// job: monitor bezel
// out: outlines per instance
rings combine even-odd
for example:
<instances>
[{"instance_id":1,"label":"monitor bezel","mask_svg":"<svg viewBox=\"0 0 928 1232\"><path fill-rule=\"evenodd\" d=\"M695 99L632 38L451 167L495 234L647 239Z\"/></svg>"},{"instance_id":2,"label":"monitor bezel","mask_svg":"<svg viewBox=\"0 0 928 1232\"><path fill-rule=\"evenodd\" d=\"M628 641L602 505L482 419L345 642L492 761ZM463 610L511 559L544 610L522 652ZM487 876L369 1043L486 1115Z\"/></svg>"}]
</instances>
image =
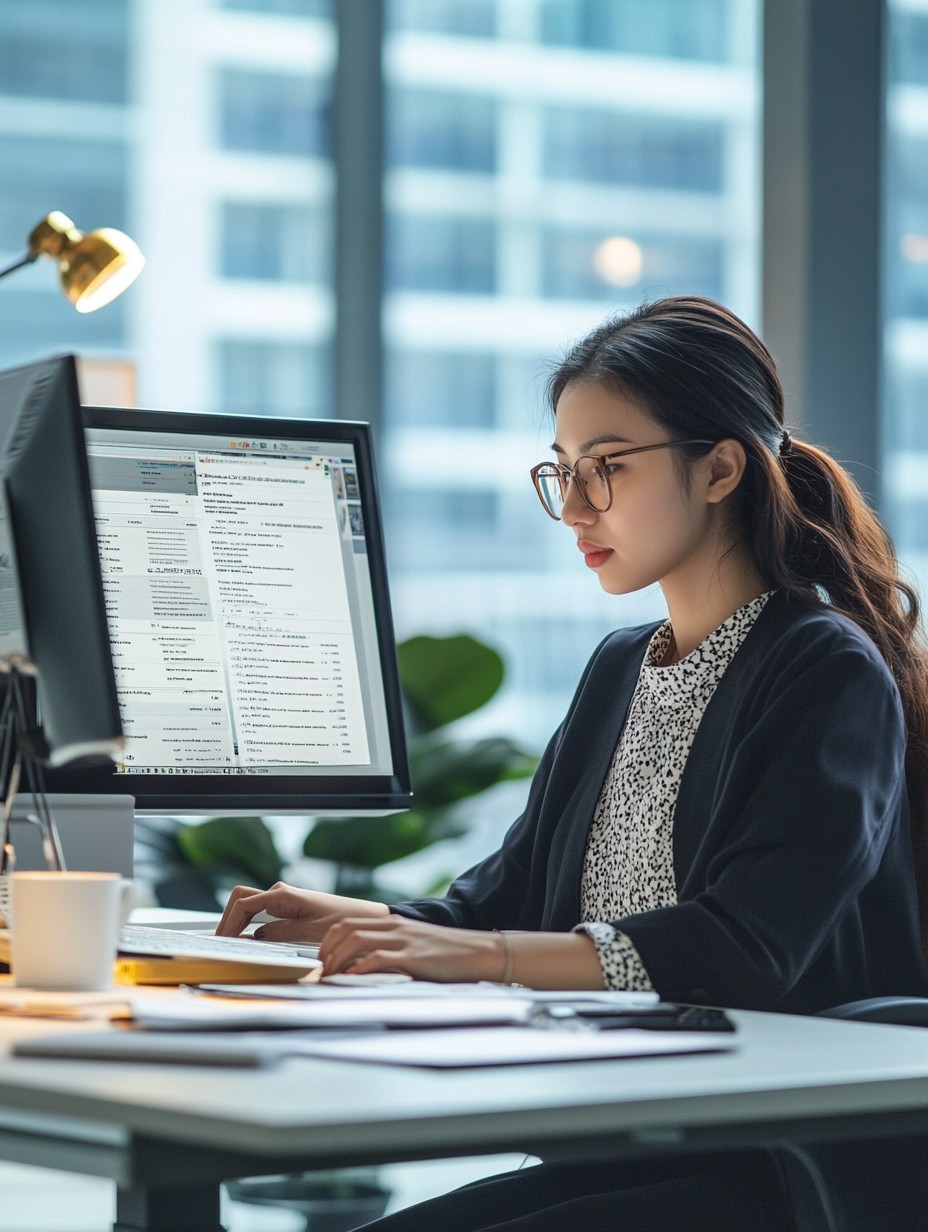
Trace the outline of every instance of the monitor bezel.
<instances>
[{"instance_id":1,"label":"monitor bezel","mask_svg":"<svg viewBox=\"0 0 928 1232\"><path fill-rule=\"evenodd\" d=\"M88 406L83 408L84 428L176 433L181 445L185 436L207 435L243 438L320 439L353 446L362 505L381 672L393 768L392 775L202 775L117 774L115 768L49 772L48 787L53 792L134 795L137 813L192 815L273 815L294 813L307 816L394 812L410 807L412 797L377 478L369 423L358 421L290 418ZM212 778L217 790L204 791L206 778Z\"/></svg>"},{"instance_id":2,"label":"monitor bezel","mask_svg":"<svg viewBox=\"0 0 928 1232\"><path fill-rule=\"evenodd\" d=\"M35 682L40 728L27 740L27 756L34 761L76 767L81 761L111 764L124 743L106 614L81 409L76 357L63 353L0 371L5 422L0 477L8 512L26 643L22 649L37 671ZM15 408L5 402L10 386L20 396Z\"/></svg>"}]
</instances>

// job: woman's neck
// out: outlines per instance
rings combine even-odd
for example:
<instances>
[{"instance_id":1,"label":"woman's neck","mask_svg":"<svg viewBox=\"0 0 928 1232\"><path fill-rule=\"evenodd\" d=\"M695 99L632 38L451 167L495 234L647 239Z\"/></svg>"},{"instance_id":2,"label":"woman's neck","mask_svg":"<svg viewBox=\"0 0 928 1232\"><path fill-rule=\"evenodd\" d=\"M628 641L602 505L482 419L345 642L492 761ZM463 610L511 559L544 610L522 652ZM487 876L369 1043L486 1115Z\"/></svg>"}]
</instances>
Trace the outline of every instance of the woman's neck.
<instances>
[{"instance_id":1,"label":"woman's neck","mask_svg":"<svg viewBox=\"0 0 928 1232\"><path fill-rule=\"evenodd\" d=\"M704 573L700 579L668 579L661 584L669 612L673 638L663 662L665 666L685 658L736 611L770 589L758 572L752 561L736 548L719 563L708 577Z\"/></svg>"}]
</instances>

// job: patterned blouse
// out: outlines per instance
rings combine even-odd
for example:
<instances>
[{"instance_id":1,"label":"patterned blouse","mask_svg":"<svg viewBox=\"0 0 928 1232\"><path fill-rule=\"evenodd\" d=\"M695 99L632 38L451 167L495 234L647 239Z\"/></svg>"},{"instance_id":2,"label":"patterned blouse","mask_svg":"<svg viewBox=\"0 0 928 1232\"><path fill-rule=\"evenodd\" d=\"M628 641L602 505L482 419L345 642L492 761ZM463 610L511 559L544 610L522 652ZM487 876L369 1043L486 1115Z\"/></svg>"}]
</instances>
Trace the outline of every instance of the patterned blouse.
<instances>
[{"instance_id":1,"label":"patterned blouse","mask_svg":"<svg viewBox=\"0 0 928 1232\"><path fill-rule=\"evenodd\" d=\"M603 787L589 835L581 887L582 923L575 929L589 935L596 946L607 989L651 990L653 986L631 938L606 921L677 903L673 861L673 818L680 782L699 723L722 676L772 593L768 591L739 609L708 636L689 656L667 667L659 666L673 638L669 620L652 635L626 721Z\"/></svg>"}]
</instances>

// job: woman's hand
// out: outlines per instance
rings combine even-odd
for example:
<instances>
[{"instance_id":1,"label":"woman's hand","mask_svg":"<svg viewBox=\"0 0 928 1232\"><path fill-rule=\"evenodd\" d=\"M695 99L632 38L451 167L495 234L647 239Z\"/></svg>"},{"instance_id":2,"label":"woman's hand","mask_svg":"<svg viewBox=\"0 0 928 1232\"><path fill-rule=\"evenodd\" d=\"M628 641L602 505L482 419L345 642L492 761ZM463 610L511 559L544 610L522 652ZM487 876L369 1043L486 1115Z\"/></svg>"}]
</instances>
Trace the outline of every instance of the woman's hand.
<instances>
[{"instance_id":1,"label":"woman's hand","mask_svg":"<svg viewBox=\"0 0 928 1232\"><path fill-rule=\"evenodd\" d=\"M332 924L319 947L324 975L343 973L360 974L379 972L401 972L419 979L447 982L471 982L500 979L506 965L506 950L499 934L430 924L393 915L382 918L359 918L355 915Z\"/></svg>"},{"instance_id":2,"label":"woman's hand","mask_svg":"<svg viewBox=\"0 0 928 1232\"><path fill-rule=\"evenodd\" d=\"M331 925L348 916L355 918L378 919L390 915L386 905L337 895L299 889L279 881L266 892L248 886L235 886L216 931L217 935L239 936L257 913L264 912L279 919L262 925L259 934L261 940L284 942L316 942L322 939Z\"/></svg>"}]
</instances>

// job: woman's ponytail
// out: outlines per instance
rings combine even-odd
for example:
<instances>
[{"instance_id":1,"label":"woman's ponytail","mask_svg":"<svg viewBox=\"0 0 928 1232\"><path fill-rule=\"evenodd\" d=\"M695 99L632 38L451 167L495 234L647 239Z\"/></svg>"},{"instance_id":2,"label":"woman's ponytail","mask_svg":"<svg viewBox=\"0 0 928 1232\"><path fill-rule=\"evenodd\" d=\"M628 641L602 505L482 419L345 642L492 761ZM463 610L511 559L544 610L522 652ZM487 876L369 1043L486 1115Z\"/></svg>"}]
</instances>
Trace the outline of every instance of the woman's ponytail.
<instances>
[{"instance_id":1,"label":"woman's ponytail","mask_svg":"<svg viewBox=\"0 0 928 1232\"><path fill-rule=\"evenodd\" d=\"M811 602L825 602L861 626L882 653L899 687L907 728L906 775L912 819L912 833L924 947L928 954L928 653L922 633L919 598L914 588L901 577L892 541L864 499L850 475L820 448L794 439L779 459L764 459L769 497L751 510L752 547L761 573L776 587Z\"/></svg>"}]
</instances>

